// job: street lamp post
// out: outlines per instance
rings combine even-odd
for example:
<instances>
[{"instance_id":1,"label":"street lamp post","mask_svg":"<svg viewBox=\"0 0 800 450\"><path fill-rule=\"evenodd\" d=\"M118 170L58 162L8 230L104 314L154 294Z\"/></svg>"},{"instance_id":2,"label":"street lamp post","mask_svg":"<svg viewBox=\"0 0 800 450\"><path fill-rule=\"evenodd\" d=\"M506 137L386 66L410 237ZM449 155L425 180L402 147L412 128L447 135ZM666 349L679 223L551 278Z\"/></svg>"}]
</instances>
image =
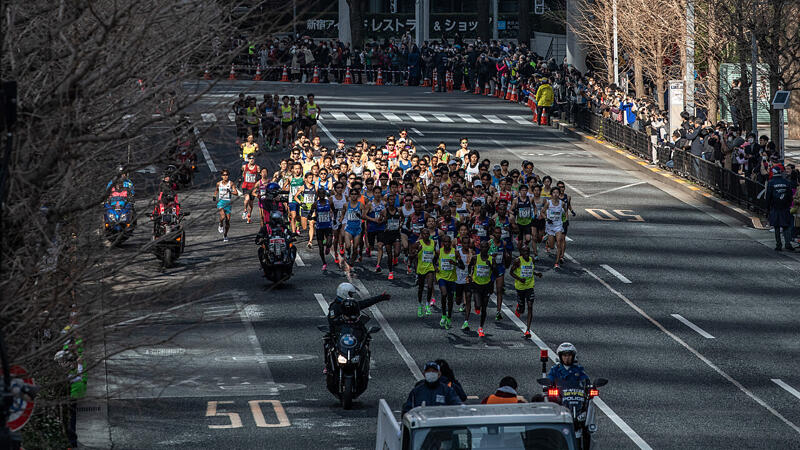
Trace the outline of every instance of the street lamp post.
<instances>
[{"instance_id":1,"label":"street lamp post","mask_svg":"<svg viewBox=\"0 0 800 450\"><path fill-rule=\"evenodd\" d=\"M612 6L613 10L613 59L614 81L615 85L619 86L619 71L618 48L618 32L617 9L617 0L613 0Z\"/></svg>"},{"instance_id":2,"label":"street lamp post","mask_svg":"<svg viewBox=\"0 0 800 450\"><path fill-rule=\"evenodd\" d=\"M695 56L695 23L694 0L687 0L686 11L686 46L685 79L684 77L685 87L685 104L684 109L691 116L695 116L695 78L694 74L695 70L694 60Z\"/></svg>"}]
</instances>

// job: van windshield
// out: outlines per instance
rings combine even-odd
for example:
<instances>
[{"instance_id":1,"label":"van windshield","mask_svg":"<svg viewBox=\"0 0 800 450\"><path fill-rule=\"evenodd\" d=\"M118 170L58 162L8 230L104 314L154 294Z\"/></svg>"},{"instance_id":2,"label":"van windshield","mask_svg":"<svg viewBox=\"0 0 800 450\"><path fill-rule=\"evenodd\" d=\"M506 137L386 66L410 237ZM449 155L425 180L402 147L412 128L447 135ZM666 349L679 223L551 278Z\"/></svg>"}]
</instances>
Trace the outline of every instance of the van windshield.
<instances>
[{"instance_id":1,"label":"van windshield","mask_svg":"<svg viewBox=\"0 0 800 450\"><path fill-rule=\"evenodd\" d=\"M512 450L572 450L568 440L572 431L567 425L535 424L507 424L503 425L483 425L427 428L416 430L413 435L411 450L467 450L471 449Z\"/></svg>"}]
</instances>

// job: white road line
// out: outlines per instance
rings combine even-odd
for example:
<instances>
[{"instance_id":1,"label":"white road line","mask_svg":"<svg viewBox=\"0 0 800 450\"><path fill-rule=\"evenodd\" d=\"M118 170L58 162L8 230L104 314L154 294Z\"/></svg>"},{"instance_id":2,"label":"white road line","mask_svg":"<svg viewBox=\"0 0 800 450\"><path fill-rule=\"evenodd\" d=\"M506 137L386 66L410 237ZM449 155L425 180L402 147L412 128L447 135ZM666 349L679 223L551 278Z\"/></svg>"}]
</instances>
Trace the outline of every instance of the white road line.
<instances>
[{"instance_id":1,"label":"white road line","mask_svg":"<svg viewBox=\"0 0 800 450\"><path fill-rule=\"evenodd\" d=\"M608 265L606 264L601 264L600 266L624 283L629 284L631 284L631 281L619 272Z\"/></svg>"},{"instance_id":2,"label":"white road line","mask_svg":"<svg viewBox=\"0 0 800 450\"><path fill-rule=\"evenodd\" d=\"M497 124L505 124L506 122L499 118L495 115L483 115L483 117L484 117L492 123Z\"/></svg>"},{"instance_id":3,"label":"white road line","mask_svg":"<svg viewBox=\"0 0 800 450\"><path fill-rule=\"evenodd\" d=\"M457 116L463 120L468 123L480 123L480 121L470 116L472 115L459 113Z\"/></svg>"},{"instance_id":4,"label":"white road line","mask_svg":"<svg viewBox=\"0 0 800 450\"><path fill-rule=\"evenodd\" d=\"M346 114L339 112L331 112L329 113L334 119L335 120L349 121L351 120Z\"/></svg>"},{"instance_id":5,"label":"white road line","mask_svg":"<svg viewBox=\"0 0 800 450\"><path fill-rule=\"evenodd\" d=\"M772 383L773 382L788 392L795 397L799 399L800 399L800 391L797 390L780 379L771 379Z\"/></svg>"},{"instance_id":6,"label":"white road line","mask_svg":"<svg viewBox=\"0 0 800 450\"><path fill-rule=\"evenodd\" d=\"M381 327L381 329L396 349L416 380L422 380L423 376L419 367L410 354L404 346L395 332L376 305L372 305L370 309ZM354 279L352 283L359 291L362 297L366 297L370 294L360 279Z\"/></svg>"},{"instance_id":7,"label":"white road line","mask_svg":"<svg viewBox=\"0 0 800 450\"><path fill-rule=\"evenodd\" d=\"M363 120L368 121L376 121L377 119L370 114L365 112L356 112L356 115Z\"/></svg>"},{"instance_id":8,"label":"white road line","mask_svg":"<svg viewBox=\"0 0 800 450\"><path fill-rule=\"evenodd\" d=\"M216 115L213 113L203 113L202 112L201 117L204 122L216 122L217 120Z\"/></svg>"},{"instance_id":9,"label":"white road line","mask_svg":"<svg viewBox=\"0 0 800 450\"><path fill-rule=\"evenodd\" d=\"M393 113L381 113L388 121L393 122L401 122L401 121L400 117Z\"/></svg>"},{"instance_id":10,"label":"white road line","mask_svg":"<svg viewBox=\"0 0 800 450\"><path fill-rule=\"evenodd\" d=\"M621 418L603 401L598 396L593 399L597 407L608 417L642 450L653 450L650 446ZM555 364L558 358L556 353L551 349L531 330L531 340L542 350L547 350L550 360ZM502 310L523 333L526 329L526 324L519 318L503 303ZM496 303L496 298L493 293L492 298ZM567 256L571 261L575 262L571 257Z\"/></svg>"},{"instance_id":11,"label":"white road line","mask_svg":"<svg viewBox=\"0 0 800 450\"><path fill-rule=\"evenodd\" d=\"M509 118L510 119L520 124L525 125L531 125L533 124L531 120L526 118L523 116L508 116Z\"/></svg>"},{"instance_id":12,"label":"white road line","mask_svg":"<svg viewBox=\"0 0 800 450\"><path fill-rule=\"evenodd\" d=\"M567 187L578 194L582 197L584 198L588 198L589 196L573 186L566 182L565 181L565 186ZM554 155L549 155L552 156Z\"/></svg>"},{"instance_id":13,"label":"white road line","mask_svg":"<svg viewBox=\"0 0 800 450\"><path fill-rule=\"evenodd\" d=\"M711 361L689 345L679 337L665 328L661 323L654 319L624 295L615 289L589 269L583 267L583 270L607 289L627 304L635 311L665 334L687 350L726 380L732 384L743 393L784 423L797 433L800 434L800 427L789 420L759 397L745 387L739 382L724 371ZM574 259L567 257L573 261Z\"/></svg>"},{"instance_id":14,"label":"white road line","mask_svg":"<svg viewBox=\"0 0 800 450\"><path fill-rule=\"evenodd\" d=\"M200 133L197 127L194 127L194 133L197 138L199 146L209 168L212 173L216 173L217 169L206 146L204 142L200 136Z\"/></svg>"},{"instance_id":15,"label":"white road line","mask_svg":"<svg viewBox=\"0 0 800 450\"><path fill-rule=\"evenodd\" d=\"M229 112L228 115L228 117L231 122L235 122L235 118L236 118L235 114L233 112Z\"/></svg>"},{"instance_id":16,"label":"white road line","mask_svg":"<svg viewBox=\"0 0 800 450\"><path fill-rule=\"evenodd\" d=\"M334 147L336 146L338 141L335 138L325 126L322 122L318 122L318 126L326 135L330 139L332 144Z\"/></svg>"},{"instance_id":17,"label":"white road line","mask_svg":"<svg viewBox=\"0 0 800 450\"><path fill-rule=\"evenodd\" d=\"M702 336L707 339L714 339L715 337L679 314L671 314L671 316L678 320L687 326L695 331Z\"/></svg>"},{"instance_id":18,"label":"white road line","mask_svg":"<svg viewBox=\"0 0 800 450\"><path fill-rule=\"evenodd\" d=\"M412 127L411 130L420 136L424 136L424 134L417 129Z\"/></svg>"},{"instance_id":19,"label":"white road line","mask_svg":"<svg viewBox=\"0 0 800 450\"><path fill-rule=\"evenodd\" d=\"M630 187L649 183L646 181L641 181L639 182L633 183L618 187L591 194L585 197L591 197L612 192Z\"/></svg>"},{"instance_id":20,"label":"white road line","mask_svg":"<svg viewBox=\"0 0 800 450\"><path fill-rule=\"evenodd\" d=\"M258 365L268 384L274 383L269 367L267 363L267 359L263 353L260 343L247 313L241 302L237 302L236 306L239 312L240 319L244 325L247 336L257 360L259 363Z\"/></svg>"},{"instance_id":21,"label":"white road line","mask_svg":"<svg viewBox=\"0 0 800 450\"><path fill-rule=\"evenodd\" d=\"M320 293L315 293L314 296L315 298L318 302L323 311L323 313L327 315L329 311L329 306L323 295Z\"/></svg>"},{"instance_id":22,"label":"white road line","mask_svg":"<svg viewBox=\"0 0 800 450\"><path fill-rule=\"evenodd\" d=\"M297 266L301 267L305 267L306 265L298 253L296 256L295 262Z\"/></svg>"},{"instance_id":23,"label":"white road line","mask_svg":"<svg viewBox=\"0 0 800 450\"><path fill-rule=\"evenodd\" d=\"M418 122L428 122L428 119L427 119L421 115L416 113L406 113L413 121Z\"/></svg>"},{"instance_id":24,"label":"white road line","mask_svg":"<svg viewBox=\"0 0 800 450\"><path fill-rule=\"evenodd\" d=\"M573 242L573 239L568 236L565 236L566 241L569 242Z\"/></svg>"},{"instance_id":25,"label":"white road line","mask_svg":"<svg viewBox=\"0 0 800 450\"><path fill-rule=\"evenodd\" d=\"M448 123L452 123L455 122L444 114L440 113L434 113L433 116L440 122Z\"/></svg>"}]
</instances>

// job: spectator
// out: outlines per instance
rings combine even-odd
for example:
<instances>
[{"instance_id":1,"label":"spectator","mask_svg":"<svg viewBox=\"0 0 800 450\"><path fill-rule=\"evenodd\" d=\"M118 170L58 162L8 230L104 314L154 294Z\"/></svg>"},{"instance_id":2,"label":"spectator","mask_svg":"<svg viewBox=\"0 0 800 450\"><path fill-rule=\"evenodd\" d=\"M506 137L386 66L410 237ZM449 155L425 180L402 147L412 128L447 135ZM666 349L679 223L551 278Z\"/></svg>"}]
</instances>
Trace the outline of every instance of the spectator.
<instances>
[{"instance_id":1,"label":"spectator","mask_svg":"<svg viewBox=\"0 0 800 450\"><path fill-rule=\"evenodd\" d=\"M517 382L512 376L506 376L500 381L498 389L492 394L485 398L480 402L483 404L498 404L521 403L525 403L525 401L518 398L517 390L518 386Z\"/></svg>"},{"instance_id":2,"label":"spectator","mask_svg":"<svg viewBox=\"0 0 800 450\"><path fill-rule=\"evenodd\" d=\"M780 252L783 246L787 251L795 251L791 243L791 228L793 224L793 220L790 211L792 200L792 191L797 188L796 184L786 179L783 173L783 168L779 163L772 168L773 178L768 182L766 192L766 199L769 213L768 217L770 226L774 227L776 245L775 250ZM781 242L781 235L784 240L784 246Z\"/></svg>"},{"instance_id":3,"label":"spectator","mask_svg":"<svg viewBox=\"0 0 800 450\"><path fill-rule=\"evenodd\" d=\"M442 382L450 387L455 391L457 395L463 403L467 400L467 396L460 382L456 379L453 371L449 365L446 360L439 359L435 361L440 367L441 371L441 378Z\"/></svg>"},{"instance_id":4,"label":"spectator","mask_svg":"<svg viewBox=\"0 0 800 450\"><path fill-rule=\"evenodd\" d=\"M547 119L546 125L550 125L550 119L549 115L554 101L554 96L553 89L551 85L551 81L549 78L545 78L537 90L536 93L537 117L541 118L544 114Z\"/></svg>"},{"instance_id":5,"label":"spectator","mask_svg":"<svg viewBox=\"0 0 800 450\"><path fill-rule=\"evenodd\" d=\"M402 414L406 413L417 406L457 405L462 403L454 389L442 382L440 366L434 361L430 361L424 365L423 370L424 379L418 382L409 394L407 399L402 408Z\"/></svg>"}]
</instances>

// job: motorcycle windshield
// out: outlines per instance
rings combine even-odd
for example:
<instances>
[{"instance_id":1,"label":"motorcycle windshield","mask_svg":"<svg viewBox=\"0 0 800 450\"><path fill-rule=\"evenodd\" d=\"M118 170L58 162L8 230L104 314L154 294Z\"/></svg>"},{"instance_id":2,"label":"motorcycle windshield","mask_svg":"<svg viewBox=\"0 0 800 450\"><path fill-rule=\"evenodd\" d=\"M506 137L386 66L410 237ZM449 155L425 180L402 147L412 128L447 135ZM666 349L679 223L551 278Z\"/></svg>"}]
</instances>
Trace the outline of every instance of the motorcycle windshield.
<instances>
[{"instance_id":1,"label":"motorcycle windshield","mask_svg":"<svg viewBox=\"0 0 800 450\"><path fill-rule=\"evenodd\" d=\"M347 354L348 352L352 352L359 346L361 334L360 330L349 326L343 326L338 330L337 347L342 354Z\"/></svg>"}]
</instances>

